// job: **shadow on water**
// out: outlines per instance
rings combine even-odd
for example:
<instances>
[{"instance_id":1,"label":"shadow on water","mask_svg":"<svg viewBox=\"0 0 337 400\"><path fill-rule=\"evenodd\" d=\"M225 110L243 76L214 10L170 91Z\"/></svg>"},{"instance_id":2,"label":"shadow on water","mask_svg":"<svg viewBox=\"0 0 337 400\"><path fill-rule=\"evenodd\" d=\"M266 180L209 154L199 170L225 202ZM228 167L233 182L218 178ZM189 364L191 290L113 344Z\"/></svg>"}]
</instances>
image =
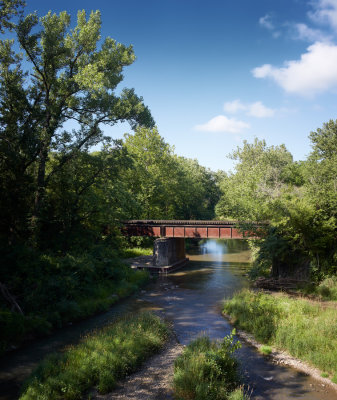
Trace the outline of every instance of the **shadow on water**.
<instances>
[{"instance_id":1,"label":"shadow on water","mask_svg":"<svg viewBox=\"0 0 337 400\"><path fill-rule=\"evenodd\" d=\"M186 344L194 338L203 333L208 335L213 339L221 339L232 331L232 326L220 315L224 298L231 296L237 291L250 285L246 276L249 267L250 253L246 243L241 240L218 241L210 240L202 243L200 247L191 249L188 254L190 261L188 266L167 277L160 277L139 294L121 303L105 313L65 328L57 332L51 337L31 343L25 348L8 354L0 360L0 400L17 399L18 389L22 382L42 358L51 351L59 350L72 343L77 343L81 336L94 329L106 325L119 315L132 311L153 310L171 320L180 343ZM314 380L290 368L275 365L248 345L244 344L237 354L242 364L242 373L246 382L253 391L252 398L262 400L304 399L309 400L332 400L337 398L336 393L324 387Z\"/></svg>"},{"instance_id":2,"label":"shadow on water","mask_svg":"<svg viewBox=\"0 0 337 400\"><path fill-rule=\"evenodd\" d=\"M202 243L199 250L194 248L188 255L191 261L188 267L162 279L162 284L172 288L156 294L156 301L165 311L165 315L171 319L180 342L186 344L200 334L206 334L213 339L221 339L231 331L233 327L221 315L223 304L223 299L230 297L237 291L250 286L246 275L249 268L250 253L245 242L240 240L222 241L212 240ZM276 400L298 398L310 400L319 399L329 400L336 399L336 393L323 386L318 382L302 373L290 368L274 364L269 359L255 351L251 346L244 343L238 354L242 367L242 372L246 384L253 390L252 399L271 399ZM150 299L152 294L148 294Z\"/></svg>"}]
</instances>

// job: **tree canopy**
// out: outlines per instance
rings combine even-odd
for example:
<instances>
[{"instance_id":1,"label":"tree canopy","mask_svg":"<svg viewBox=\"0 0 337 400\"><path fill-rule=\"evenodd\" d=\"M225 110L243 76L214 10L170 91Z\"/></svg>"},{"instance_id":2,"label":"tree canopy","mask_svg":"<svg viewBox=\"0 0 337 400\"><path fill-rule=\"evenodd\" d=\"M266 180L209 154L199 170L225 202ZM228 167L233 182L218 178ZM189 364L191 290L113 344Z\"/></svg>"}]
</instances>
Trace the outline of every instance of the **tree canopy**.
<instances>
[{"instance_id":1,"label":"tree canopy","mask_svg":"<svg viewBox=\"0 0 337 400\"><path fill-rule=\"evenodd\" d=\"M22 50L22 54L14 52L14 40L5 39L0 41L0 118L1 134L0 147L1 151L0 172L2 176L6 176L1 189L8 194L15 192L15 196L26 211L22 218L27 218L27 211L31 216L31 231L39 232L45 203L46 191L52 179L65 165L82 151L86 151L99 143L113 144L111 138L103 133L102 126L112 126L121 121L128 121L133 129L140 125L153 126L154 122L149 110L133 89L124 89L117 95L117 87L123 79L123 69L134 62L135 58L132 46L126 46L108 37L102 41L100 36L101 20L99 11L93 12L87 17L85 11L79 11L77 17L77 25L71 29L70 15L65 11L57 15L50 12L40 19L36 14L30 14L18 22L14 27L18 43ZM8 228L12 232L18 231L17 224L22 225L22 219L18 223L5 217ZM7 213L13 198L4 199ZM33 206L28 210L24 203L28 196ZM51 154L53 154L53 162L48 164ZM17 216L17 210L13 210L12 214ZM19 182L21 191L17 187Z\"/></svg>"}]
</instances>

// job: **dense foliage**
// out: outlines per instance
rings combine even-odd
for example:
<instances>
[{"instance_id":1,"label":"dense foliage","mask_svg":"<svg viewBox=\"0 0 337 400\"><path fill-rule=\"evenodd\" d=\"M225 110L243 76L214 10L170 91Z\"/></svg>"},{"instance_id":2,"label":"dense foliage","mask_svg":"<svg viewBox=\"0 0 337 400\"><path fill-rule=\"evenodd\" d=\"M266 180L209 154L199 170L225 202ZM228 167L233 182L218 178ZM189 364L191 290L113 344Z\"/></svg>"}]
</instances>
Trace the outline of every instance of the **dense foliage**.
<instances>
[{"instance_id":1,"label":"dense foliage","mask_svg":"<svg viewBox=\"0 0 337 400\"><path fill-rule=\"evenodd\" d=\"M220 197L215 175L195 161L178 157L160 135L149 110L133 89L120 89L124 69L136 59L133 49L110 38L102 39L100 35L101 24L99 10L88 15L79 10L75 27L67 11L56 15L51 12L40 18L34 13L23 17L22 0L7 0L1 3L0 18L0 32L5 34L0 43L0 244L1 259L0 280L0 348L4 349L11 343L19 343L23 337L38 332L45 332L70 320L83 317L104 308L134 290L146 280L146 274L130 271L119 261L120 257L128 256L128 244L120 231L120 220L137 218L213 218L215 204ZM109 129L117 123L128 121L133 131L120 140L112 140Z\"/></svg>"},{"instance_id":2,"label":"dense foliage","mask_svg":"<svg viewBox=\"0 0 337 400\"><path fill-rule=\"evenodd\" d=\"M207 337L201 337L191 342L184 350L183 354L176 359L174 366L174 375L173 384L175 399L180 400L202 400L206 399L213 400L243 400L248 398L238 386L240 381L238 369L238 362L234 355L235 350L240 347L240 342L233 342L233 334L225 337L222 342L213 342Z\"/></svg>"},{"instance_id":3,"label":"dense foliage","mask_svg":"<svg viewBox=\"0 0 337 400\"><path fill-rule=\"evenodd\" d=\"M239 148L230 156L237 161L235 171L225 175L221 183L222 197L216 207L218 218L229 217L243 221L269 221L269 227L262 233L263 239L252 244L256 257L252 273L253 277L271 272L276 277L294 276L301 279L308 279L310 273L313 278L320 280L327 275L337 274L337 157L337 121L329 121L323 128L311 133L312 152L306 161L294 162L291 155L284 146L267 146L265 142L257 139L251 144L244 142L243 148Z\"/></svg>"}]
</instances>

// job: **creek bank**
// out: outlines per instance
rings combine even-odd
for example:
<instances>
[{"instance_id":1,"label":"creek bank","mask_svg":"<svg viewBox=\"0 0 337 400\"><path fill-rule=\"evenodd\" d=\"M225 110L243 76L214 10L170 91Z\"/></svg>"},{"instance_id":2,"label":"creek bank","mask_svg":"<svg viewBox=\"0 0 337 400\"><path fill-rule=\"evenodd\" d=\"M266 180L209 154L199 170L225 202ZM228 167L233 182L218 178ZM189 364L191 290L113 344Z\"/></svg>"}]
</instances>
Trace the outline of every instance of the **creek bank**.
<instances>
[{"instance_id":1,"label":"creek bank","mask_svg":"<svg viewBox=\"0 0 337 400\"><path fill-rule=\"evenodd\" d=\"M171 335L169 326L152 313L141 313L134 315L128 315L82 338L79 344L68 348L64 352L50 354L42 361L24 385L20 399L25 400L33 400L45 398L52 400L61 399L80 399L90 390L95 387L102 393L108 393L116 387L117 382L136 370L153 354L161 350Z\"/></svg>"},{"instance_id":2,"label":"creek bank","mask_svg":"<svg viewBox=\"0 0 337 400\"><path fill-rule=\"evenodd\" d=\"M123 381L119 383L117 388L111 393L103 395L96 392L92 393L91 400L156 400L173 399L172 382L173 378L174 362L177 357L181 354L184 347L178 343L176 337L172 335L171 339L166 344L164 348L160 353L153 356L145 362L140 370L129 376Z\"/></svg>"},{"instance_id":3,"label":"creek bank","mask_svg":"<svg viewBox=\"0 0 337 400\"><path fill-rule=\"evenodd\" d=\"M318 369L313 367L307 363L292 356L284 350L281 351L273 347L272 348L272 352L265 356L268 360L273 362L277 364L289 366L312 377L321 383L323 387L325 386L329 386L337 391L337 384L333 383L330 379L322 377L322 371ZM264 345L260 343L255 339L253 335L239 329L236 329L236 334L238 337L258 350L260 350ZM234 324L234 320L230 315L223 312L222 315L232 324Z\"/></svg>"},{"instance_id":4,"label":"creek bank","mask_svg":"<svg viewBox=\"0 0 337 400\"><path fill-rule=\"evenodd\" d=\"M256 348L263 352L262 346L266 344L271 346L272 352L268 356L273 362L290 366L316 379L323 387L328 386L337 391L337 370L336 359L337 345L336 328L337 318L334 307L322 307L319 303L291 297L282 293L271 293L242 290L225 302L223 314L233 325L237 327L239 336Z\"/></svg>"}]
</instances>

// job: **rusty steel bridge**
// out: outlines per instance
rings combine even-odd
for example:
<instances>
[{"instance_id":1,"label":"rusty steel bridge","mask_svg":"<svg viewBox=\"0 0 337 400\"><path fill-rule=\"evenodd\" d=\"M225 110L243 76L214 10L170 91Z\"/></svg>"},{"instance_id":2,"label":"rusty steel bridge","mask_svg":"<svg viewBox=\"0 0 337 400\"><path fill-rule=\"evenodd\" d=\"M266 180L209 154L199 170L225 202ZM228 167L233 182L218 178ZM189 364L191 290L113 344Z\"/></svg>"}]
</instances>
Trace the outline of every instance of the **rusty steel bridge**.
<instances>
[{"instance_id":1,"label":"rusty steel bridge","mask_svg":"<svg viewBox=\"0 0 337 400\"><path fill-rule=\"evenodd\" d=\"M262 228L266 223L249 223L256 232L240 230L238 221L222 221L186 220L129 220L123 222L123 231L125 235L132 236L147 236L169 238L207 238L230 239L237 239L258 238L258 228Z\"/></svg>"}]
</instances>

